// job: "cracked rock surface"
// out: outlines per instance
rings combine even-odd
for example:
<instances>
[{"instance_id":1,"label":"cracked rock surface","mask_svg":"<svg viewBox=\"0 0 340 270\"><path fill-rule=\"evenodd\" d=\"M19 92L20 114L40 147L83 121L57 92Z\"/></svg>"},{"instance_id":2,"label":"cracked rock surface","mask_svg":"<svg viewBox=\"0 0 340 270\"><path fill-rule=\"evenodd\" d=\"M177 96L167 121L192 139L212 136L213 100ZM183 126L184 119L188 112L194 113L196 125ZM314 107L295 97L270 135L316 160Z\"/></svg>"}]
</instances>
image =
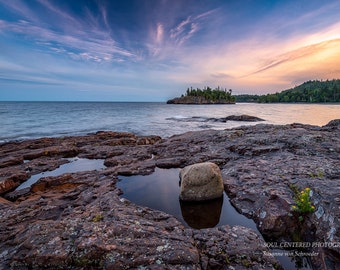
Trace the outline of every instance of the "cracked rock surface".
<instances>
[{"instance_id":1,"label":"cracked rock surface","mask_svg":"<svg viewBox=\"0 0 340 270\"><path fill-rule=\"evenodd\" d=\"M187 228L171 215L132 203L120 197L121 191L116 187L117 175L150 174L156 167L165 168L183 167L191 164L210 161L216 164L221 168L225 189L237 210L255 220L262 235L271 241L294 240L297 233L300 241L308 241L334 243L340 242L339 224L340 208L339 162L340 146L340 120L334 120L327 125L320 127L298 124L279 126L263 124L220 131L210 130L182 134L163 139L157 136L139 137L129 133L106 132L102 131L84 136L56 138L44 138L19 142L9 142L0 145L0 268L17 269L247 269L271 269L280 268L275 258L267 255L269 251L262 236L250 229L239 226L228 226L199 230ZM76 156L80 158L104 159L105 169L97 171L91 170L42 178L30 187L19 191L13 190L32 175L54 169L67 162L67 158ZM294 199L293 187L297 189L308 187L313 191L312 201L316 208L315 212L306 216L303 223L298 223L291 209ZM315 269L339 269L339 247L317 247L318 257L312 258Z\"/></svg>"}]
</instances>

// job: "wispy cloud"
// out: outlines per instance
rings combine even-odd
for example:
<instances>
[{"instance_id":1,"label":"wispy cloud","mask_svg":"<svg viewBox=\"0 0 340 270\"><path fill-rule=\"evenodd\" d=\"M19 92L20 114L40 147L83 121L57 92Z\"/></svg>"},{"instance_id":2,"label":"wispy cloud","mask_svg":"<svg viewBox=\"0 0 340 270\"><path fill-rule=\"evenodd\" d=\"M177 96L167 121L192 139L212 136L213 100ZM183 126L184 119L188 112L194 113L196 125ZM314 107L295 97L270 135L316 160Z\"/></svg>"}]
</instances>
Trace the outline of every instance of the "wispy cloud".
<instances>
[{"instance_id":1,"label":"wispy cloud","mask_svg":"<svg viewBox=\"0 0 340 270\"><path fill-rule=\"evenodd\" d=\"M216 10L210 10L210 11L199 14L195 16L193 15L188 16L188 17L180 22L171 29L170 30L170 39L172 39L176 44L181 45L188 40L197 32L198 32L204 20L205 19L210 16L213 15Z\"/></svg>"},{"instance_id":2,"label":"wispy cloud","mask_svg":"<svg viewBox=\"0 0 340 270\"><path fill-rule=\"evenodd\" d=\"M285 84L300 83L306 79L330 79L340 77L339 68L336 67L340 65L340 23L336 22L325 26L314 27L308 32L304 34L299 33L284 40L272 39L269 43L262 46L254 47L253 54L257 56L252 63L252 70L248 69L244 71L240 78L248 81L253 79L255 81L260 78L267 78L266 81L270 79L279 81L282 80ZM297 78L301 76L300 80Z\"/></svg>"},{"instance_id":3,"label":"wispy cloud","mask_svg":"<svg viewBox=\"0 0 340 270\"><path fill-rule=\"evenodd\" d=\"M21 15L24 19L17 21L8 21L0 20L0 31L20 34L40 46L45 46L52 53L67 56L74 60L109 63L136 62L154 63L160 60L159 65L165 64L164 61L168 61L173 63L177 62L177 58L181 56L182 48L191 44L185 44L191 40L200 29L202 29L206 19L213 15L216 10L211 10L201 13L189 15L185 19L175 23L174 25L165 20L158 21L151 31L149 40L133 40L136 37L131 33L123 39L115 40L112 36L112 27L115 26L109 24L108 11L102 2L98 2L97 6L100 16L93 14L91 10L86 7L84 9L86 16L85 18L76 16L66 9L62 9L54 2L42 0L38 0L39 8L46 11L44 16L51 16L52 20L47 21L32 19L41 17L36 10L19 0L16 4L11 4L0 0L9 9ZM127 46L128 43L136 45L132 46Z\"/></svg>"},{"instance_id":4,"label":"wispy cloud","mask_svg":"<svg viewBox=\"0 0 340 270\"><path fill-rule=\"evenodd\" d=\"M193 44L195 39L201 39L199 34L200 30L206 29L210 26L207 22L216 12L216 10L212 10L202 13L193 13L180 20L174 20L177 14L172 14L171 20L166 17L161 19L156 23L153 24L149 32L149 38L145 42L147 50L146 55L151 57L143 57L143 61L151 62L158 65L157 66L179 67L186 64L183 57Z\"/></svg>"},{"instance_id":5,"label":"wispy cloud","mask_svg":"<svg viewBox=\"0 0 340 270\"><path fill-rule=\"evenodd\" d=\"M27 39L40 46L45 46L52 52L68 56L73 59L100 62L121 62L130 59L136 59L137 56L131 51L120 46L118 42L111 38L108 28L107 16L104 7L99 6L102 15L102 19L106 25L106 30L101 27L100 23L91 25L88 23L98 20L94 17L89 21L90 14L89 12L87 18L78 18L64 10L60 9L52 2L40 0L38 2L46 11L45 17L50 15L53 19L48 22L32 19L41 17L36 11L20 1L8 1L5 3L0 0L9 9L25 18L18 21L8 21L0 20L0 31L5 32L9 32L23 35Z\"/></svg>"},{"instance_id":6,"label":"wispy cloud","mask_svg":"<svg viewBox=\"0 0 340 270\"><path fill-rule=\"evenodd\" d=\"M68 25L68 27L72 26L73 27L81 27L81 23L75 18L69 14L65 11L52 4L52 3L47 0L38 0L39 3L53 13L59 17L59 22L62 22L64 26L65 25Z\"/></svg>"},{"instance_id":7,"label":"wispy cloud","mask_svg":"<svg viewBox=\"0 0 340 270\"><path fill-rule=\"evenodd\" d=\"M107 1L86 1L86 4L77 2L38 0L31 3L19 0L12 1L0 0L0 6L5 10L0 20L0 38L6 42L1 44L2 52L0 56L1 80L7 84L17 81L23 86L25 82L29 84L61 84L76 88L96 89L100 87L109 91L111 86L122 89L169 89L192 86L217 85L229 88L263 91L273 91L286 88L291 84L307 79L340 77L340 24L339 20L340 4L335 1L321 5L312 3L302 7L301 13L290 8L296 5L295 1L281 2L267 13L262 13L264 7L252 18L252 10L248 6L238 9L227 1L198 1L155 1L153 6L140 1L133 8L123 3ZM249 5L258 7L255 1Z\"/></svg>"},{"instance_id":8,"label":"wispy cloud","mask_svg":"<svg viewBox=\"0 0 340 270\"><path fill-rule=\"evenodd\" d=\"M9 31L21 34L31 39L39 45L46 44L44 45L53 44L49 49L55 52L73 56L78 55L79 59L92 60L98 62L112 61L114 59L134 58L135 56L132 52L128 51L123 48L119 47L115 41L109 38L104 39L101 35L103 33L93 33L81 32L75 35L61 33L39 25L35 25L27 21L20 20L19 22L10 22L0 21L0 30L5 31Z\"/></svg>"},{"instance_id":9,"label":"wispy cloud","mask_svg":"<svg viewBox=\"0 0 340 270\"><path fill-rule=\"evenodd\" d=\"M157 24L156 35L156 43L161 43L163 40L164 32L164 28L162 24L160 23Z\"/></svg>"},{"instance_id":10,"label":"wispy cloud","mask_svg":"<svg viewBox=\"0 0 340 270\"><path fill-rule=\"evenodd\" d=\"M27 20L34 22L40 22L39 16L37 16L36 12L33 11L28 4L23 1L19 0L14 1L0 0L0 4L12 11L13 13L21 15L21 16Z\"/></svg>"},{"instance_id":11,"label":"wispy cloud","mask_svg":"<svg viewBox=\"0 0 340 270\"><path fill-rule=\"evenodd\" d=\"M302 58L307 58L319 53L325 50L331 42L339 43L340 39L338 40L326 41L319 43L306 46L297 49L277 56L275 59L271 59L266 62L268 63L265 63L257 70L249 74L244 76L245 77L254 75L259 73L264 72L286 63L296 61Z\"/></svg>"},{"instance_id":12,"label":"wispy cloud","mask_svg":"<svg viewBox=\"0 0 340 270\"><path fill-rule=\"evenodd\" d=\"M234 78L234 77L228 74L221 72L217 72L219 73L214 73L210 75L214 78L223 79L227 79Z\"/></svg>"},{"instance_id":13,"label":"wispy cloud","mask_svg":"<svg viewBox=\"0 0 340 270\"><path fill-rule=\"evenodd\" d=\"M263 27L254 32L245 32L241 38L206 45L202 47L194 47L183 56L190 69L190 74L197 74L195 81L199 84L209 83L215 85L226 85L247 90L253 89L264 92L287 88L292 85L311 79L330 79L340 77L340 43L340 23L334 19L325 24L318 23L320 18L314 18L313 27L308 27L304 34L298 24L307 19L298 17L293 25L290 21L280 25L290 34L277 35L277 28L269 26L267 20L263 21ZM310 18L311 14L318 14L315 10L306 17ZM289 27L295 28L288 32ZM325 10L319 13L324 14ZM296 27L300 31L295 31ZM276 21L272 20L274 25Z\"/></svg>"}]
</instances>

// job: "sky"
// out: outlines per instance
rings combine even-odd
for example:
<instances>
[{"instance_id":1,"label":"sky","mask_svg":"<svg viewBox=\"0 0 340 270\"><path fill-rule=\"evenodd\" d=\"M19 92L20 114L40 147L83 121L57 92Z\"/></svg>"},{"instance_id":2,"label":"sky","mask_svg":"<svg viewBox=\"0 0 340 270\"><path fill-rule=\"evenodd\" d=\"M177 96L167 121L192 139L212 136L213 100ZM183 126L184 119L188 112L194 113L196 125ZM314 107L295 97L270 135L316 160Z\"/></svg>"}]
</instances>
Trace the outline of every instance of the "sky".
<instances>
[{"instance_id":1,"label":"sky","mask_svg":"<svg viewBox=\"0 0 340 270\"><path fill-rule=\"evenodd\" d=\"M188 87L221 87L233 90L233 94L261 94L278 92L310 80L321 80L340 78L340 0L287 0L283 1L247 0L83 0L76 1L62 0L0 0L0 101L164 101L184 93Z\"/></svg>"}]
</instances>

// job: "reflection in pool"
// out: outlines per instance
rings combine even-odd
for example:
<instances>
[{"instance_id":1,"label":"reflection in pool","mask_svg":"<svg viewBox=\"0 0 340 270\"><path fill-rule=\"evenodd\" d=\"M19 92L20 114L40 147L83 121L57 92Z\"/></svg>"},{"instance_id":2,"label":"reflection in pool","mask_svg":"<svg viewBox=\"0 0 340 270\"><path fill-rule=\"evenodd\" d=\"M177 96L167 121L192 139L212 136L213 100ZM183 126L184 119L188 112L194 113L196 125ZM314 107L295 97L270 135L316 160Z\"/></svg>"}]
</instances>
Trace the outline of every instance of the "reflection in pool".
<instances>
[{"instance_id":1,"label":"reflection in pool","mask_svg":"<svg viewBox=\"0 0 340 270\"><path fill-rule=\"evenodd\" d=\"M191 227L196 229L209 228L215 227L219 223L223 204L223 197L217 199L211 200L204 202L187 202L180 200L180 206L183 218L187 225Z\"/></svg>"},{"instance_id":2,"label":"reflection in pool","mask_svg":"<svg viewBox=\"0 0 340 270\"><path fill-rule=\"evenodd\" d=\"M164 169L156 168L154 174L143 176L139 175L133 176L120 176L117 185L123 192L123 197L137 204L145 206L165 212L174 216L186 226L198 229L207 228L228 224L231 225L242 225L257 230L254 221L238 213L230 203L226 193L221 198L204 202L185 202L179 200L179 169Z\"/></svg>"},{"instance_id":3,"label":"reflection in pool","mask_svg":"<svg viewBox=\"0 0 340 270\"><path fill-rule=\"evenodd\" d=\"M26 181L16 188L16 190L20 190L29 187L35 183L41 178L44 177L53 176L57 176L61 175L65 173L72 173L84 171L99 170L106 168L104 164L104 159L92 159L80 158L76 157L74 158L68 158L69 163L66 163L60 166L56 169L51 171L48 171L33 175Z\"/></svg>"},{"instance_id":4,"label":"reflection in pool","mask_svg":"<svg viewBox=\"0 0 340 270\"><path fill-rule=\"evenodd\" d=\"M174 216L186 226L198 229L221 226L222 225L241 225L252 229L259 233L253 220L247 218L236 211L234 207L230 204L228 196L224 193L221 198L204 202L184 202L179 200L179 169L164 169L156 168L154 174L143 176L139 175L133 176L120 176L117 185L123 192L123 197L139 205L145 206L165 212ZM276 256L284 270L293 269L308 270L312 269L306 259L302 257L298 258L286 256ZM302 260L304 264L303 266L297 266L295 265Z\"/></svg>"}]
</instances>

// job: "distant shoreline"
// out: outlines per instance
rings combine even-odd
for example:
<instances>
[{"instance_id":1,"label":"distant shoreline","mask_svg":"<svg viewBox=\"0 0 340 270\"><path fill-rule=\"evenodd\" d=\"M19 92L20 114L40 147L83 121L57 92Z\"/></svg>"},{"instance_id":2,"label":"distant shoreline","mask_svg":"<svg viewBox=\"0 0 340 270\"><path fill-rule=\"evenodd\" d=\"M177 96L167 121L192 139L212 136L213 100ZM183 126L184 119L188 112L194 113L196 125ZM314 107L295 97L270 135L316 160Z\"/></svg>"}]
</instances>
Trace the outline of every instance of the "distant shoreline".
<instances>
[{"instance_id":1,"label":"distant shoreline","mask_svg":"<svg viewBox=\"0 0 340 270\"><path fill-rule=\"evenodd\" d=\"M279 102L263 103L252 101L254 102L248 101L238 101L230 103L168 103L169 99L168 101L67 101L69 100L61 101L59 100L55 101L51 100L45 101L23 101L7 100L3 100L5 101L0 101L0 103L141 103L170 104L194 105L224 105L245 104L259 104L263 105L268 104L294 104L319 105L317 104L324 105L340 105L340 102L312 102L314 103L308 102Z\"/></svg>"},{"instance_id":2,"label":"distant shoreline","mask_svg":"<svg viewBox=\"0 0 340 270\"><path fill-rule=\"evenodd\" d=\"M340 102L270 102L264 103L253 101L254 102L248 101L236 101L235 104L259 104L263 105L268 104L274 105L273 104L293 104L310 105L340 105Z\"/></svg>"},{"instance_id":3,"label":"distant shoreline","mask_svg":"<svg viewBox=\"0 0 340 270\"><path fill-rule=\"evenodd\" d=\"M203 97L197 96L184 96L182 97L177 97L173 99L168 100L166 103L169 104L173 104L192 105L230 105L237 104L233 101L229 101L222 99L215 100L207 99Z\"/></svg>"}]
</instances>

